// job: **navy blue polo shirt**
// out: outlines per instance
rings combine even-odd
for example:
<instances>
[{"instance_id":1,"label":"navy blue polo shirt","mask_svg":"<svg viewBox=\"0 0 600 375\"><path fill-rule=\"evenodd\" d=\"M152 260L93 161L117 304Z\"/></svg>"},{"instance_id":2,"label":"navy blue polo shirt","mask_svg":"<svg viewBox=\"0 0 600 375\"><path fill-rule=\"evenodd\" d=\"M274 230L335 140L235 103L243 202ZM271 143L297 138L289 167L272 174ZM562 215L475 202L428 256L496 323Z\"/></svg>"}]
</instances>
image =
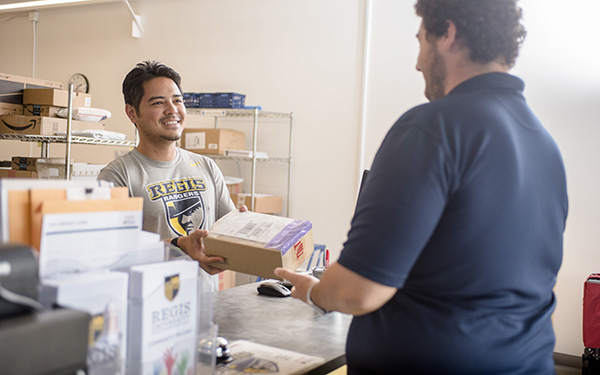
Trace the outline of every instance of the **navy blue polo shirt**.
<instances>
[{"instance_id":1,"label":"navy blue polo shirt","mask_svg":"<svg viewBox=\"0 0 600 375\"><path fill-rule=\"evenodd\" d=\"M391 128L376 155L367 181L363 187L347 239L338 262L345 267L375 282L399 288L394 297L379 310L353 319L347 341L347 359L350 373L513 374L553 374L552 355L555 341L551 318L555 303L553 288L562 259L563 237L568 206L565 171L558 147L528 106L523 95L524 82L509 74L491 73L474 77L458 85L446 97L414 108L403 115Z\"/></svg>"}]
</instances>

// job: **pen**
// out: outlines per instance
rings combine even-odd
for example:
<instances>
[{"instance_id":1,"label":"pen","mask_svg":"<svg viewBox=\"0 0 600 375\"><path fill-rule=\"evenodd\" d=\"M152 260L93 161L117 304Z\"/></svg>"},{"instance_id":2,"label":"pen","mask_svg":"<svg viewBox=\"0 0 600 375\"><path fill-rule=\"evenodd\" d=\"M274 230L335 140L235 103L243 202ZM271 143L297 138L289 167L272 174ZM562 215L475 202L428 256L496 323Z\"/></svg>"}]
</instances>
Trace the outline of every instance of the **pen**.
<instances>
[{"instance_id":1,"label":"pen","mask_svg":"<svg viewBox=\"0 0 600 375\"><path fill-rule=\"evenodd\" d=\"M326 249L325 252L325 258L324 267L327 268L329 267L330 252L329 249Z\"/></svg>"}]
</instances>

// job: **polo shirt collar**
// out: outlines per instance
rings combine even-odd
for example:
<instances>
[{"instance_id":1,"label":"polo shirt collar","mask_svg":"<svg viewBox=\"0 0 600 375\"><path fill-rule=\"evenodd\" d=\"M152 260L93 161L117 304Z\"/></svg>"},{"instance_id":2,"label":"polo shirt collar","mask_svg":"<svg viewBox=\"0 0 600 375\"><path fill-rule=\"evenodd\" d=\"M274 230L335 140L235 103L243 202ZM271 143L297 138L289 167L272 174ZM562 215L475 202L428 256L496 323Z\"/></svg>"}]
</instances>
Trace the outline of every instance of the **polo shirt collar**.
<instances>
[{"instance_id":1,"label":"polo shirt collar","mask_svg":"<svg viewBox=\"0 0 600 375\"><path fill-rule=\"evenodd\" d=\"M524 82L518 77L505 73L493 72L495 73L488 73L476 76L462 82L449 92L447 96L466 93L485 88L517 90L518 91L523 92L524 88Z\"/></svg>"}]
</instances>

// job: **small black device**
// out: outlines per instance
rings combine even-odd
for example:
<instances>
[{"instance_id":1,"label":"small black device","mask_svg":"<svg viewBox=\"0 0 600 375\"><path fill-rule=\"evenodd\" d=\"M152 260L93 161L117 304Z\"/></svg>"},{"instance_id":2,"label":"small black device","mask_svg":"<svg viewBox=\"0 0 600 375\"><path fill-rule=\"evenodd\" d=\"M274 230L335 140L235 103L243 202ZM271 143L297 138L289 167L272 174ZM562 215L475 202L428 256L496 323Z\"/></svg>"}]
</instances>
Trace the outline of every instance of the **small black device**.
<instances>
[{"instance_id":1,"label":"small black device","mask_svg":"<svg viewBox=\"0 0 600 375\"><path fill-rule=\"evenodd\" d=\"M234 358L231 356L231 352L228 340L222 337L217 337L216 358L217 364L226 363L232 362Z\"/></svg>"},{"instance_id":2,"label":"small black device","mask_svg":"<svg viewBox=\"0 0 600 375\"><path fill-rule=\"evenodd\" d=\"M31 247L25 245L15 244L0 245L0 318L16 315L32 311L32 310L42 308L37 300L38 296L38 274L37 259L36 255Z\"/></svg>"},{"instance_id":3,"label":"small black device","mask_svg":"<svg viewBox=\"0 0 600 375\"><path fill-rule=\"evenodd\" d=\"M280 282L276 280L268 280L261 283L257 288L259 294L277 297L287 297L291 295L291 291L285 286Z\"/></svg>"}]
</instances>

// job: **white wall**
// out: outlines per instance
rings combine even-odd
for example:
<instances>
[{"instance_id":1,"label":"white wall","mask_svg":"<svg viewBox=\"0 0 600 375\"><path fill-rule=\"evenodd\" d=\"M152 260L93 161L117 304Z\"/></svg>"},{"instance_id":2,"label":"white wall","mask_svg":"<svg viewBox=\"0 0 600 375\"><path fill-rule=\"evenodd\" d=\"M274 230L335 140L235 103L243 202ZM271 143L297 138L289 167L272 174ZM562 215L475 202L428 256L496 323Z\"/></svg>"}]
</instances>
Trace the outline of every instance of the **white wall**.
<instances>
[{"instance_id":1,"label":"white wall","mask_svg":"<svg viewBox=\"0 0 600 375\"><path fill-rule=\"evenodd\" d=\"M295 115L291 216L313 220L316 242L328 244L336 258L345 238L355 201L359 168L369 166L382 137L399 115L412 106L424 102L422 77L414 68L418 47L415 36L419 22L414 14L412 1L372 0L366 94L364 157L359 161L359 143L365 13L366 0L308 0L301 2L266 0L145 0L132 3L136 12L142 16L145 32L141 39L130 38L131 18L122 2L41 11L38 27L36 77L66 82L72 73L81 72L89 76L94 106L111 110L114 116L107 124L108 130L121 131L133 139L133 128L124 115L120 87L123 77L139 60L156 59L173 67L182 74L184 91L232 91L244 93L248 104L259 105L270 111L293 111ZM594 228L600 207L596 192L599 178L595 170L600 158L597 146L600 90L600 74L596 66L599 58L590 19L599 11L596 0L575 0L571 2L522 0L528 37L514 72L526 80L526 94L531 105L556 139L564 155L569 180L570 212L565 240L564 260L557 286L558 306L554 317L557 334L556 351L573 355L581 355L581 302L583 281L589 273L600 270L600 258ZM32 71L32 24L25 15L0 22L0 72L30 76ZM73 157L80 161L106 162L112 159L117 147L76 146ZM285 133L277 123L265 122L261 148L280 150ZM3 161L13 155L38 155L38 145L1 141L0 157ZM262 171L259 189L275 193L285 182L277 166L271 166ZM188 115L188 126L197 127L205 123ZM60 145L52 145L55 154L65 155ZM231 127L246 126L234 120Z\"/></svg>"},{"instance_id":2,"label":"white wall","mask_svg":"<svg viewBox=\"0 0 600 375\"><path fill-rule=\"evenodd\" d=\"M526 79L526 95L531 106L554 137L561 149L566 166L570 207L565 236L564 257L556 288L558 303L554 318L558 337L556 350L579 356L582 352L582 327L581 314L583 283L589 274L600 270L600 247L597 242L597 228L600 209L600 200L597 193L600 182L598 167L600 160L600 150L597 146L600 134L600 71L597 66L600 56L593 26L600 11L600 3L593 0L577 0L568 2L524 0L522 4L528 36L514 72Z\"/></svg>"}]
</instances>

